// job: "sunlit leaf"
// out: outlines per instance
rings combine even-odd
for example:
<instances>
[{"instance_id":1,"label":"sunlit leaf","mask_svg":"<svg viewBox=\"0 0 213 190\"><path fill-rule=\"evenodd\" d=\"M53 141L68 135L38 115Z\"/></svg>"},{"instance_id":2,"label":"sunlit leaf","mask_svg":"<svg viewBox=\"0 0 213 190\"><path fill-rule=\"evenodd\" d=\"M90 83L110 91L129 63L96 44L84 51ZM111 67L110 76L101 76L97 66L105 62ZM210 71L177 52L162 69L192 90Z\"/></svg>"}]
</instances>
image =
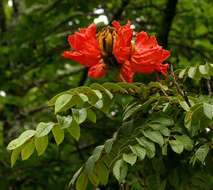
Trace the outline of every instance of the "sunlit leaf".
<instances>
[{"instance_id":1,"label":"sunlit leaf","mask_svg":"<svg viewBox=\"0 0 213 190\"><path fill-rule=\"evenodd\" d=\"M27 159L33 154L35 147L33 139L32 139L28 141L23 145L23 146L21 150L21 156L22 160L26 160Z\"/></svg>"},{"instance_id":2,"label":"sunlit leaf","mask_svg":"<svg viewBox=\"0 0 213 190\"><path fill-rule=\"evenodd\" d=\"M56 113L67 110L69 107L69 103L71 102L73 95L69 94L64 94L60 96L56 99L55 106L55 113Z\"/></svg>"},{"instance_id":3,"label":"sunlit leaf","mask_svg":"<svg viewBox=\"0 0 213 190\"><path fill-rule=\"evenodd\" d=\"M64 139L64 130L61 129L59 125L55 125L52 129L52 132L55 140L57 144L58 145L62 143Z\"/></svg>"},{"instance_id":4,"label":"sunlit leaf","mask_svg":"<svg viewBox=\"0 0 213 190\"><path fill-rule=\"evenodd\" d=\"M34 144L35 142L35 147L39 156L43 154L45 151L48 145L48 136L44 136L39 138L35 137Z\"/></svg>"},{"instance_id":5,"label":"sunlit leaf","mask_svg":"<svg viewBox=\"0 0 213 190\"><path fill-rule=\"evenodd\" d=\"M124 153L123 156L123 160L131 165L134 165L137 159L137 155L130 153L132 154L128 154Z\"/></svg>"}]
</instances>

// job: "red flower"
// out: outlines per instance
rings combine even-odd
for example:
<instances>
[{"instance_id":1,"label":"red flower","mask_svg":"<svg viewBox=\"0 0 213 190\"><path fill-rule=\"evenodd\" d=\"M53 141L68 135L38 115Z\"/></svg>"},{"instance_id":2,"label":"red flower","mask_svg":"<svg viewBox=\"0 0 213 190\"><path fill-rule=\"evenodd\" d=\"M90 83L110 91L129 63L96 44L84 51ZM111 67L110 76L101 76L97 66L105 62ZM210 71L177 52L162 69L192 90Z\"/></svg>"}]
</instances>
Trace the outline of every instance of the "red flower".
<instances>
[{"instance_id":1,"label":"red flower","mask_svg":"<svg viewBox=\"0 0 213 190\"><path fill-rule=\"evenodd\" d=\"M169 64L161 64L169 57L170 53L169 51L165 50L160 46L158 44L154 36L149 37L146 32L141 32L136 35L136 43L133 48L133 46L131 42L132 38L132 32L130 28L130 23L128 22L126 26L121 26L116 21L114 25L116 29L118 34L114 48L114 54L118 62L122 64L120 72L120 76L121 80L128 82L132 82L133 80L134 74L138 72L148 74L155 72L159 72L166 75Z\"/></svg>"},{"instance_id":2,"label":"red flower","mask_svg":"<svg viewBox=\"0 0 213 190\"><path fill-rule=\"evenodd\" d=\"M91 24L88 28L84 28L79 30L79 32L75 32L75 34L71 35L68 36L68 41L70 45L73 49L72 51L65 51L63 54L64 57L78 62L84 66L89 68L88 75L93 78L96 78L104 76L106 72L106 65L103 63L102 58L101 52L98 41L97 42L96 35L96 26L95 24Z\"/></svg>"},{"instance_id":3,"label":"red flower","mask_svg":"<svg viewBox=\"0 0 213 190\"><path fill-rule=\"evenodd\" d=\"M149 37L147 33L145 32L141 32L137 34L136 38L136 42L134 50L132 53L131 58L131 66L134 72L138 72L148 74L155 72L159 72L165 75L166 75L169 65L167 64L161 64L170 56L170 52L168 50L164 50L161 46L159 46L155 37L153 36Z\"/></svg>"},{"instance_id":4,"label":"red flower","mask_svg":"<svg viewBox=\"0 0 213 190\"><path fill-rule=\"evenodd\" d=\"M142 73L149 74L155 72L159 72L166 75L169 65L167 64L161 64L170 56L170 52L166 50L159 46L155 37L153 36L150 37L146 32L141 32L136 35L135 45L132 41L133 35L133 31L131 28L131 24L129 21L125 26L121 26L119 22L115 21L112 24L113 27L106 27L101 30L97 35L96 32L96 25L92 24L87 28L81 29L74 34L68 37L68 41L71 46L74 49L70 51L65 51L63 55L66 58L76 61L85 66L89 68L88 74L90 77L97 78L101 77L105 75L107 70L107 66L103 61L104 59L107 64L111 65L115 62L120 68L120 73L119 75L122 81L132 82L135 73ZM117 60L112 62L113 59L107 59L113 57Z\"/></svg>"},{"instance_id":5,"label":"red flower","mask_svg":"<svg viewBox=\"0 0 213 190\"><path fill-rule=\"evenodd\" d=\"M133 30L130 28L131 24L129 21L125 26L121 26L119 22L113 20L112 25L115 27L117 35L113 50L113 53L115 57L118 62L119 63L121 64L126 61L124 60L129 60L131 51L131 46L132 48L131 42L133 34Z\"/></svg>"}]
</instances>

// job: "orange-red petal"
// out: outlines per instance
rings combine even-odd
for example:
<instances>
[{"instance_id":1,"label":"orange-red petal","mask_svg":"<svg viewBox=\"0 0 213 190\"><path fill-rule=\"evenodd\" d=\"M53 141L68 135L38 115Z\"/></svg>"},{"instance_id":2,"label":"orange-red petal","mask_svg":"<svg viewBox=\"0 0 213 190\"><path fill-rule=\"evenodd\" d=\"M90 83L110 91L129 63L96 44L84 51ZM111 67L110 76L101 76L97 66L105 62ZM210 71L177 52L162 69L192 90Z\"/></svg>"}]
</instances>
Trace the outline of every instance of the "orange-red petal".
<instances>
[{"instance_id":1,"label":"orange-red petal","mask_svg":"<svg viewBox=\"0 0 213 190\"><path fill-rule=\"evenodd\" d=\"M89 76L93 78L98 78L103 77L106 73L107 69L105 64L104 63L101 63L97 64L89 68L88 75Z\"/></svg>"}]
</instances>

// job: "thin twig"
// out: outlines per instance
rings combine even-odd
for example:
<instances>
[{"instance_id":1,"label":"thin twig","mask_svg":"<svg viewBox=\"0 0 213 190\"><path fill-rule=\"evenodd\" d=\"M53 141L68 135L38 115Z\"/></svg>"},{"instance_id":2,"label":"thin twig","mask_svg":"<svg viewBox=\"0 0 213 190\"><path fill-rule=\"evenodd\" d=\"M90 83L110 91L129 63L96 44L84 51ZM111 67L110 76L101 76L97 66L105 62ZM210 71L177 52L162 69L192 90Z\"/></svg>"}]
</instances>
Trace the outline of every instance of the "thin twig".
<instances>
[{"instance_id":1,"label":"thin twig","mask_svg":"<svg viewBox=\"0 0 213 190\"><path fill-rule=\"evenodd\" d=\"M173 70L173 65L171 64L170 66L171 74L173 78L173 81L176 87L178 92L184 99L188 105L190 108L191 106L191 105L189 101L188 97L185 91L181 89L181 88L176 79L176 77Z\"/></svg>"},{"instance_id":2,"label":"thin twig","mask_svg":"<svg viewBox=\"0 0 213 190\"><path fill-rule=\"evenodd\" d=\"M212 96L212 92L210 80L207 80L207 84L208 92L209 96Z\"/></svg>"}]
</instances>

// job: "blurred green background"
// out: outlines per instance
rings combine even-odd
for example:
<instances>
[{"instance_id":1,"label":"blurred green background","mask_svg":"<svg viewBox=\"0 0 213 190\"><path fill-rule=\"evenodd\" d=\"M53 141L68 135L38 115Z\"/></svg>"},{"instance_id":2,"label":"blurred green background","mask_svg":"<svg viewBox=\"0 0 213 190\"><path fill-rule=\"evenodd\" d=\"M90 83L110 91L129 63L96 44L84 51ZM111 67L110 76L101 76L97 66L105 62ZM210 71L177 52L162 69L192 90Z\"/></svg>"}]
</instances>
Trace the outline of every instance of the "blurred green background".
<instances>
[{"instance_id":1,"label":"blurred green background","mask_svg":"<svg viewBox=\"0 0 213 190\"><path fill-rule=\"evenodd\" d=\"M56 94L64 90L81 85L90 83L94 80L85 77L85 72L79 64L65 60L61 56L62 52L70 47L66 41L67 36L81 27L85 27L93 22L109 23L114 20L118 20L125 24L129 19L137 31L145 30L150 34L156 35L161 45L170 50L172 54L169 60L177 69L192 65L202 64L213 61L213 0L104 0L100 1L92 0L0 0L0 189L5 190L58 189L65 189L74 172L86 159L94 147L111 135L114 127L109 122L102 127L104 121L99 121L95 127L86 126L83 131L80 143L76 142L68 136L60 148L53 144L49 146L44 156L39 157L35 155L28 161L20 161L11 169L10 164L10 156L5 147L9 141L16 137L25 129L34 128L38 122L53 120L52 110L47 109L46 102ZM116 182L112 178L111 185L116 190ZM98 79L101 82L108 79Z\"/></svg>"}]
</instances>

